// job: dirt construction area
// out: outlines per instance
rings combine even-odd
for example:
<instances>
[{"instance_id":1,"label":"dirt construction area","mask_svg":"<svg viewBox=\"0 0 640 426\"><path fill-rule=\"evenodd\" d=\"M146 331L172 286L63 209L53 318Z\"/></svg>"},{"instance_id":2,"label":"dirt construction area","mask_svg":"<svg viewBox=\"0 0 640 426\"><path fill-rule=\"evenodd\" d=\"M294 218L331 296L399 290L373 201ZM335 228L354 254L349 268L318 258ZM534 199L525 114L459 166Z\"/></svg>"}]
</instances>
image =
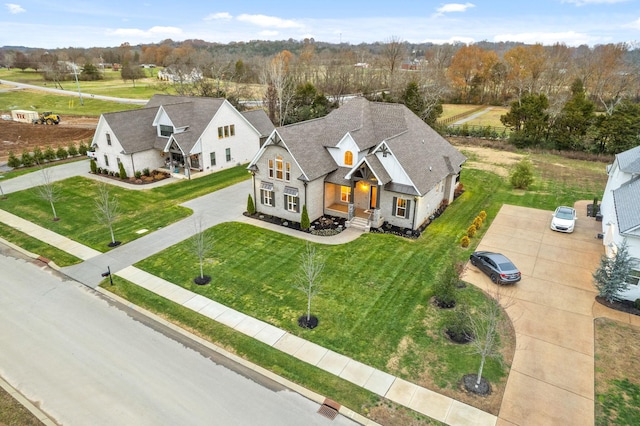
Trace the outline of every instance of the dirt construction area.
<instances>
[{"instance_id":1,"label":"dirt construction area","mask_svg":"<svg viewBox=\"0 0 640 426\"><path fill-rule=\"evenodd\" d=\"M10 151L13 151L15 155L20 156L25 149L31 152L36 147L45 148L49 145L55 149L60 146L67 147L71 144L79 145L81 141L89 145L93 137L98 120L94 117L67 117L63 116L60 125L41 125L24 123L6 120L0 120L0 164L6 163Z\"/></svg>"}]
</instances>

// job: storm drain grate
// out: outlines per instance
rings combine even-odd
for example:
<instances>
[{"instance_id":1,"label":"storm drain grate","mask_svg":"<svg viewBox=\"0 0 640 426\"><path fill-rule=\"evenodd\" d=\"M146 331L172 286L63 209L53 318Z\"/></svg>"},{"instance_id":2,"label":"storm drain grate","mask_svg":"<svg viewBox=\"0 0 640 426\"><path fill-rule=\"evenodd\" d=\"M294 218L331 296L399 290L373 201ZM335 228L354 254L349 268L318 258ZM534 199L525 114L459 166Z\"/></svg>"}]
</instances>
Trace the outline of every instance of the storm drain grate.
<instances>
[{"instance_id":1,"label":"storm drain grate","mask_svg":"<svg viewBox=\"0 0 640 426\"><path fill-rule=\"evenodd\" d=\"M329 399L325 399L324 403L320 407L318 411L319 414L331 420L335 419L337 417L340 406L341 405Z\"/></svg>"}]
</instances>

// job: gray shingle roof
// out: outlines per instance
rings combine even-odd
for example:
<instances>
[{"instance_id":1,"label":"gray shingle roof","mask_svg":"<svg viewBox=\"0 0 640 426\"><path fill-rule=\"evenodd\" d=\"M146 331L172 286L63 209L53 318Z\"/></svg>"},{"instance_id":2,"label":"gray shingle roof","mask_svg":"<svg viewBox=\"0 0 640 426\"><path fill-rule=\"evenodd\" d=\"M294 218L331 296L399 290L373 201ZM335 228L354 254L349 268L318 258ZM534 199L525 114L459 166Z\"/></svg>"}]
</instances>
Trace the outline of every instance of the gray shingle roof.
<instances>
[{"instance_id":1,"label":"gray shingle roof","mask_svg":"<svg viewBox=\"0 0 640 426\"><path fill-rule=\"evenodd\" d=\"M191 97L162 95L154 95L143 109L103 114L103 116L122 145L125 153L137 152L155 148L162 149L168 140L164 138L158 138L156 128L151 124L161 106L167 114L175 127L187 127L187 130L181 133L174 134L175 140L179 143L185 154L189 153L213 117L224 102L222 98Z\"/></svg>"},{"instance_id":2,"label":"gray shingle roof","mask_svg":"<svg viewBox=\"0 0 640 426\"><path fill-rule=\"evenodd\" d=\"M263 109L254 109L256 110L243 111L241 114L260 132L260 136L263 137L269 136L275 127Z\"/></svg>"},{"instance_id":3,"label":"gray shingle roof","mask_svg":"<svg viewBox=\"0 0 640 426\"><path fill-rule=\"evenodd\" d=\"M426 193L445 177L453 173L458 173L466 158L442 137L403 105L399 104L370 102L363 98L354 98L325 117L278 128L278 132L296 160L310 180L326 175L338 167L325 147L334 147L347 133L351 134L361 151L372 148L386 141L392 153L400 162L421 195Z\"/></svg>"},{"instance_id":4,"label":"gray shingle roof","mask_svg":"<svg viewBox=\"0 0 640 426\"><path fill-rule=\"evenodd\" d=\"M627 173L636 174L640 174L640 145L628 150L623 152L616 155L620 170Z\"/></svg>"},{"instance_id":5,"label":"gray shingle roof","mask_svg":"<svg viewBox=\"0 0 640 426\"><path fill-rule=\"evenodd\" d=\"M613 191L613 196L619 231L623 233L630 231L640 226L640 177L626 182L617 189Z\"/></svg>"},{"instance_id":6,"label":"gray shingle roof","mask_svg":"<svg viewBox=\"0 0 640 426\"><path fill-rule=\"evenodd\" d=\"M152 125L153 120L158 110L157 106L128 111L108 113L103 114L103 117L122 146L124 150L127 154L148 150L153 148L157 137L156 129Z\"/></svg>"}]
</instances>

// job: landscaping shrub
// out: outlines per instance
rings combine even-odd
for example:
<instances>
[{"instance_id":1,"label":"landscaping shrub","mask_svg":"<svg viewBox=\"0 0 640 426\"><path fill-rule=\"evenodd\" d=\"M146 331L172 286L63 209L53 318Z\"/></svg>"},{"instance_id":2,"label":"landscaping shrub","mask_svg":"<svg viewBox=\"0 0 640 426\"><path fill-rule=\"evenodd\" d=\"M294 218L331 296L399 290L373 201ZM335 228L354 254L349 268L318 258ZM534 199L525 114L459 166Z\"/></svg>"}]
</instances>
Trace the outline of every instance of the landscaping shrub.
<instances>
[{"instance_id":1,"label":"landscaping shrub","mask_svg":"<svg viewBox=\"0 0 640 426\"><path fill-rule=\"evenodd\" d=\"M639 310L640 310L640 298L639 298L634 301L634 307Z\"/></svg>"},{"instance_id":2,"label":"landscaping shrub","mask_svg":"<svg viewBox=\"0 0 640 426\"><path fill-rule=\"evenodd\" d=\"M144 168L142 172L144 176L148 176L147 177L151 176L150 169L148 168Z\"/></svg>"},{"instance_id":3,"label":"landscaping shrub","mask_svg":"<svg viewBox=\"0 0 640 426\"><path fill-rule=\"evenodd\" d=\"M56 159L56 153L51 146L47 146L44 152L44 159L47 161L52 161Z\"/></svg>"},{"instance_id":4,"label":"landscaping shrub","mask_svg":"<svg viewBox=\"0 0 640 426\"><path fill-rule=\"evenodd\" d=\"M470 244L470 238L466 235L465 235L460 239L460 243L463 248L467 248Z\"/></svg>"},{"instance_id":5,"label":"landscaping shrub","mask_svg":"<svg viewBox=\"0 0 640 426\"><path fill-rule=\"evenodd\" d=\"M65 147L59 146L56 152L56 154L57 158L62 159L66 159L68 156L68 152Z\"/></svg>"},{"instance_id":6,"label":"landscaping shrub","mask_svg":"<svg viewBox=\"0 0 640 426\"><path fill-rule=\"evenodd\" d=\"M486 219L487 215L485 211L483 210L477 215L482 219L483 223Z\"/></svg>"},{"instance_id":7,"label":"landscaping shrub","mask_svg":"<svg viewBox=\"0 0 640 426\"><path fill-rule=\"evenodd\" d=\"M251 194L248 195L247 204L247 213L251 215L255 214L256 212L255 205L252 198Z\"/></svg>"},{"instance_id":8,"label":"landscaping shrub","mask_svg":"<svg viewBox=\"0 0 640 426\"><path fill-rule=\"evenodd\" d=\"M20 167L21 163L22 165L21 159L17 157L13 151L10 151L9 154L7 163L9 167L15 168Z\"/></svg>"},{"instance_id":9,"label":"landscaping shrub","mask_svg":"<svg viewBox=\"0 0 640 426\"><path fill-rule=\"evenodd\" d=\"M474 219L473 224L476 228L477 229L481 228L483 220L478 216Z\"/></svg>"},{"instance_id":10,"label":"landscaping shrub","mask_svg":"<svg viewBox=\"0 0 640 426\"><path fill-rule=\"evenodd\" d=\"M83 156L87 155L88 150L88 146L82 141L83 142L80 142L78 149L78 153Z\"/></svg>"},{"instance_id":11,"label":"landscaping shrub","mask_svg":"<svg viewBox=\"0 0 640 426\"><path fill-rule=\"evenodd\" d=\"M91 159L90 162L90 167L91 173L96 174L97 172L97 164L95 160L93 159Z\"/></svg>"},{"instance_id":12,"label":"landscaping shrub","mask_svg":"<svg viewBox=\"0 0 640 426\"><path fill-rule=\"evenodd\" d=\"M127 175L122 162L120 162L118 163L119 167L119 173L117 173L117 177L119 177L123 179L127 179Z\"/></svg>"},{"instance_id":13,"label":"landscaping shrub","mask_svg":"<svg viewBox=\"0 0 640 426\"><path fill-rule=\"evenodd\" d=\"M308 230L310 226L310 220L309 218L307 208L305 203L303 206L301 217L300 227L304 230Z\"/></svg>"},{"instance_id":14,"label":"landscaping shrub","mask_svg":"<svg viewBox=\"0 0 640 426\"><path fill-rule=\"evenodd\" d=\"M74 143L70 143L67 149L69 156L73 157L78 155L78 150Z\"/></svg>"},{"instance_id":15,"label":"landscaping shrub","mask_svg":"<svg viewBox=\"0 0 640 426\"><path fill-rule=\"evenodd\" d=\"M451 308L455 306L456 302L456 291L459 278L458 274L456 270L455 264L451 263L443 270L437 279L433 287L436 304L442 308Z\"/></svg>"},{"instance_id":16,"label":"landscaping shrub","mask_svg":"<svg viewBox=\"0 0 640 426\"><path fill-rule=\"evenodd\" d=\"M142 172L140 171L136 171L134 175L136 179L140 179L142 175Z\"/></svg>"},{"instance_id":17,"label":"landscaping shrub","mask_svg":"<svg viewBox=\"0 0 640 426\"><path fill-rule=\"evenodd\" d=\"M523 158L512 169L510 177L510 181L513 187L517 189L527 189L532 184L533 180L533 165L528 158Z\"/></svg>"},{"instance_id":18,"label":"landscaping shrub","mask_svg":"<svg viewBox=\"0 0 640 426\"><path fill-rule=\"evenodd\" d=\"M116 178L120 178L120 173L118 172L113 172L113 176Z\"/></svg>"},{"instance_id":19,"label":"landscaping shrub","mask_svg":"<svg viewBox=\"0 0 640 426\"><path fill-rule=\"evenodd\" d=\"M470 239L471 238L476 234L477 229L475 225L473 224L469 226L467 230L467 235Z\"/></svg>"},{"instance_id":20,"label":"landscaping shrub","mask_svg":"<svg viewBox=\"0 0 640 426\"><path fill-rule=\"evenodd\" d=\"M451 340L457 343L467 343L473 339L473 333L471 329L469 318L469 310L466 303L460 303L456 308L448 312L445 318L445 332Z\"/></svg>"},{"instance_id":21,"label":"landscaping shrub","mask_svg":"<svg viewBox=\"0 0 640 426\"><path fill-rule=\"evenodd\" d=\"M32 156L35 163L38 164L42 164L44 161L44 155L40 147L35 147L33 150Z\"/></svg>"},{"instance_id":22,"label":"landscaping shrub","mask_svg":"<svg viewBox=\"0 0 640 426\"><path fill-rule=\"evenodd\" d=\"M21 158L21 162L25 167L29 167L33 165L35 161L27 149L23 150Z\"/></svg>"}]
</instances>

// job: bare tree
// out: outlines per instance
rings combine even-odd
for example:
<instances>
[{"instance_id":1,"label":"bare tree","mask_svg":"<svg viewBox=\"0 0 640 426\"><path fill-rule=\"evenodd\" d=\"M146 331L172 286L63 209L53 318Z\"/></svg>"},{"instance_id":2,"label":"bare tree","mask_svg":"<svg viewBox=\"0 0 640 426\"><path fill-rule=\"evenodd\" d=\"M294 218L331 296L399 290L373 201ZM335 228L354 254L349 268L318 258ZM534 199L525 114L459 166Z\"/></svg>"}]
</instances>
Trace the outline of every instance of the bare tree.
<instances>
[{"instance_id":1,"label":"bare tree","mask_svg":"<svg viewBox=\"0 0 640 426\"><path fill-rule=\"evenodd\" d=\"M262 76L263 83L267 85L267 103L270 109L270 115L272 121L277 110L277 121L278 125L282 126L286 120L291 99L293 96L293 86L288 67L289 62L292 56L289 51L283 51L277 55L267 63ZM272 111L271 108L275 108L276 111Z\"/></svg>"},{"instance_id":2,"label":"bare tree","mask_svg":"<svg viewBox=\"0 0 640 426\"><path fill-rule=\"evenodd\" d=\"M39 197L44 200L49 202L52 210L54 222L59 220L55 208L55 203L61 199L60 190L53 180L51 174L50 169L39 166L43 180L43 183L35 188L36 191Z\"/></svg>"},{"instance_id":3,"label":"bare tree","mask_svg":"<svg viewBox=\"0 0 640 426\"><path fill-rule=\"evenodd\" d=\"M190 246L193 253L198 257L199 261L200 273L199 277L195 278L194 282L199 285L203 285L209 283L212 277L204 275L204 261L207 255L210 251L214 243L214 239L212 234L207 234L202 221L202 217L194 218L193 224L194 232L190 239Z\"/></svg>"},{"instance_id":4,"label":"bare tree","mask_svg":"<svg viewBox=\"0 0 640 426\"><path fill-rule=\"evenodd\" d=\"M500 352L501 344L500 335L506 335L506 331L510 325L510 319L502 312L514 304L513 298L503 295L498 285L495 291L490 292L488 302L481 310L469 313L469 328L474 338L470 343L470 347L473 353L480 355L481 359L475 382L471 387L465 382L466 389L472 392L482 393L481 388L482 374L487 358L495 358L501 361L501 356Z\"/></svg>"},{"instance_id":5,"label":"bare tree","mask_svg":"<svg viewBox=\"0 0 640 426\"><path fill-rule=\"evenodd\" d=\"M316 253L316 249L307 241L304 252L301 255L301 259L300 270L296 277L295 287L306 294L307 298L307 315L299 318L298 322L301 327L308 328L315 328L317 325L317 319L311 316L311 303L312 299L320 290L320 276L324 268L324 263Z\"/></svg>"},{"instance_id":6,"label":"bare tree","mask_svg":"<svg viewBox=\"0 0 640 426\"><path fill-rule=\"evenodd\" d=\"M110 247L114 247L120 244L120 242L115 240L113 225L120 216L118 199L116 197L111 195L109 191L109 185L102 182L98 184L98 190L96 200L95 198L96 216L98 222L108 227L110 232L111 240L109 244Z\"/></svg>"},{"instance_id":7,"label":"bare tree","mask_svg":"<svg viewBox=\"0 0 640 426\"><path fill-rule=\"evenodd\" d=\"M386 65L389 69L390 75L399 67L403 59L407 54L404 42L397 36L393 36L389 38L383 46L382 53L383 58Z\"/></svg>"}]
</instances>

